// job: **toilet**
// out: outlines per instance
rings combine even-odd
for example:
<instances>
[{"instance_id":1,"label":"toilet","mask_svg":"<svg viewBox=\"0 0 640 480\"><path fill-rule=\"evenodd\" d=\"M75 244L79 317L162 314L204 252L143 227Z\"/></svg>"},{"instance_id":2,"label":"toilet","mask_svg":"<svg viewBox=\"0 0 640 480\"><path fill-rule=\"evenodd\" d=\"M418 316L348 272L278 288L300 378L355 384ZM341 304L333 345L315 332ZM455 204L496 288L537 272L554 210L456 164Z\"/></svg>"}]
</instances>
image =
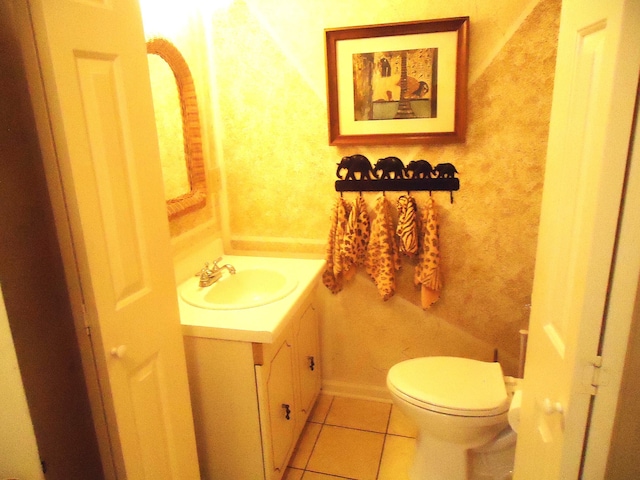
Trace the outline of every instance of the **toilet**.
<instances>
[{"instance_id":1,"label":"toilet","mask_svg":"<svg viewBox=\"0 0 640 480\"><path fill-rule=\"evenodd\" d=\"M404 361L393 366L388 372L387 383L393 402L417 427L418 431L415 456L409 473L410 480L470 480L471 474L470 451L490 451L494 442L515 446L515 434L509 427L508 417L513 388L508 393L500 363L454 357L423 357Z\"/></svg>"}]
</instances>

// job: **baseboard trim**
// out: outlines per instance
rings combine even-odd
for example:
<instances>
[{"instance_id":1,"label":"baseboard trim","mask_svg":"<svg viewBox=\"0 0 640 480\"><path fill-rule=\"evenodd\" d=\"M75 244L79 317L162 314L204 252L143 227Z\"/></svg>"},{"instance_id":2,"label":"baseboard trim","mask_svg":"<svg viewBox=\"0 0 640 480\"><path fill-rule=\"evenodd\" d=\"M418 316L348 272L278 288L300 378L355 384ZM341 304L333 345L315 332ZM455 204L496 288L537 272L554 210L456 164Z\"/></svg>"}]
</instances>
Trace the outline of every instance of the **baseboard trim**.
<instances>
[{"instance_id":1,"label":"baseboard trim","mask_svg":"<svg viewBox=\"0 0 640 480\"><path fill-rule=\"evenodd\" d=\"M323 380L322 385L322 393L326 395L332 395L342 397L356 398L375 401L381 401L391 403L391 398L387 389L383 387L364 385L338 381Z\"/></svg>"}]
</instances>

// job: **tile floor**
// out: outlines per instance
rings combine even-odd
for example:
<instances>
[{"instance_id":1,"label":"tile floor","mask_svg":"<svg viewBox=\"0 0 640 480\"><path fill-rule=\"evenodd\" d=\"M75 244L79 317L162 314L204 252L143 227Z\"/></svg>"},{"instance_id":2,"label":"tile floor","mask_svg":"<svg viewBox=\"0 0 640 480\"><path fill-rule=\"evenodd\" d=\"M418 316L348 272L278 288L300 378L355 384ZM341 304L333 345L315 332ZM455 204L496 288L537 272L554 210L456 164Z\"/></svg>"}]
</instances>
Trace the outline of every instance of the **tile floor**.
<instances>
[{"instance_id":1,"label":"tile floor","mask_svg":"<svg viewBox=\"0 0 640 480\"><path fill-rule=\"evenodd\" d=\"M415 429L399 411L389 403L379 402L325 395L320 395L307 423L284 476L284 480L334 480L339 479L362 480L408 480L407 470L412 457L415 444Z\"/></svg>"}]
</instances>

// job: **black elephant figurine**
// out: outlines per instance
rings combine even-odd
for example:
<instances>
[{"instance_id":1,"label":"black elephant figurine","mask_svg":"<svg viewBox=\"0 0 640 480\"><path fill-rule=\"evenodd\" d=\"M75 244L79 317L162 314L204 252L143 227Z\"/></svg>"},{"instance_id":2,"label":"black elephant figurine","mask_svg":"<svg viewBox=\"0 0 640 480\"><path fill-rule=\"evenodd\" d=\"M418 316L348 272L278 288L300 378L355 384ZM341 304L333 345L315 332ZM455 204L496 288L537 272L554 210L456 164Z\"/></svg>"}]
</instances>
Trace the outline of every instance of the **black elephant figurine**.
<instances>
[{"instance_id":1,"label":"black elephant figurine","mask_svg":"<svg viewBox=\"0 0 640 480\"><path fill-rule=\"evenodd\" d=\"M433 170L432 165L428 161L424 160L416 160L414 161L410 161L409 163L405 168L405 178L430 178ZM409 176L409 172L412 172L411 176Z\"/></svg>"},{"instance_id":2,"label":"black elephant figurine","mask_svg":"<svg viewBox=\"0 0 640 480\"><path fill-rule=\"evenodd\" d=\"M336 176L341 179L343 179L340 174L342 169L347 169L347 173L344 180L357 180L355 173L360 173L360 179L365 180L372 179L375 175L371 164L369 160L366 156L359 154L352 155L343 157L337 165Z\"/></svg>"},{"instance_id":3,"label":"black elephant figurine","mask_svg":"<svg viewBox=\"0 0 640 480\"><path fill-rule=\"evenodd\" d=\"M399 179L403 178L404 166L403 162L398 158L393 156L389 156L378 160L373 170L376 177L380 179L391 179L391 173L394 173L394 178ZM377 173L381 171L382 172L381 176Z\"/></svg>"},{"instance_id":4,"label":"black elephant figurine","mask_svg":"<svg viewBox=\"0 0 640 480\"><path fill-rule=\"evenodd\" d=\"M455 174L458 173L454 165L450 163L442 163L437 165L433 168L433 172L438 174L435 176L438 178L455 178Z\"/></svg>"}]
</instances>

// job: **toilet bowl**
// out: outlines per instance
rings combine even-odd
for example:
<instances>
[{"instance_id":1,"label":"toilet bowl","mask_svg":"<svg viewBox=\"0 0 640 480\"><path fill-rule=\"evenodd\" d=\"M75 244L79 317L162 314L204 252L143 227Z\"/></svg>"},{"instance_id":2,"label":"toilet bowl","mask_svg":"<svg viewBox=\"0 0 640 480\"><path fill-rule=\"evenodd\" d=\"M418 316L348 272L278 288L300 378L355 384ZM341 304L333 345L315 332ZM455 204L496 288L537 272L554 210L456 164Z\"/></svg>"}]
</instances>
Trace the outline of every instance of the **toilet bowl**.
<instances>
[{"instance_id":1,"label":"toilet bowl","mask_svg":"<svg viewBox=\"0 0 640 480\"><path fill-rule=\"evenodd\" d=\"M418 432L415 455L409 474L411 480L469 480L468 451L486 446L508 427L508 414L510 402L500 364L455 357L424 357L404 361L391 367L387 376L387 385L395 405L416 424Z\"/></svg>"}]
</instances>

